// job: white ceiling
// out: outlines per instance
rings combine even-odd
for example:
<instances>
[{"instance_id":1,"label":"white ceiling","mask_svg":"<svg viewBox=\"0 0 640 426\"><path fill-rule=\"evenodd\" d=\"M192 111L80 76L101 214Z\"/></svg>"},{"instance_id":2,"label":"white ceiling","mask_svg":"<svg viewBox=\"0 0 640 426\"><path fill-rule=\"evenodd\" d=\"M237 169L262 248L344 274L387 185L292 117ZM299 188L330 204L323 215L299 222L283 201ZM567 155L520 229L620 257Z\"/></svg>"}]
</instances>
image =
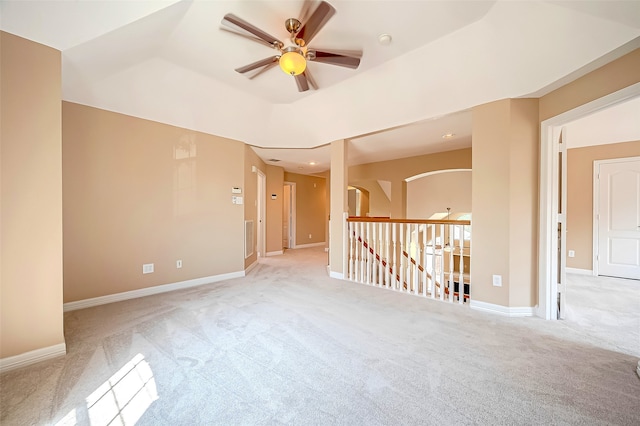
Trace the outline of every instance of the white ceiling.
<instances>
[{"instance_id":1,"label":"white ceiling","mask_svg":"<svg viewBox=\"0 0 640 426\"><path fill-rule=\"evenodd\" d=\"M356 70L312 62L308 67L321 89L299 94L293 78L274 68L251 80L233 69L275 54L269 47L220 30L221 18L231 12L269 33L286 40L285 19L299 16L304 0L223 1L109 1L91 0L69 1L4 1L0 2L0 27L7 31L63 51L63 99L234 139L251 144L264 159L279 158L289 171L308 173L328 169L328 142L339 139L352 139L350 162L355 164L470 146L470 107L499 99L538 95L640 46L640 1L419 1L331 0L337 12L310 44L319 49L364 50L360 68ZM390 33L394 40L386 47L376 41L381 33ZM443 133L456 133L450 141L442 140ZM314 160L321 163L312 167L307 163Z\"/></svg>"}]
</instances>

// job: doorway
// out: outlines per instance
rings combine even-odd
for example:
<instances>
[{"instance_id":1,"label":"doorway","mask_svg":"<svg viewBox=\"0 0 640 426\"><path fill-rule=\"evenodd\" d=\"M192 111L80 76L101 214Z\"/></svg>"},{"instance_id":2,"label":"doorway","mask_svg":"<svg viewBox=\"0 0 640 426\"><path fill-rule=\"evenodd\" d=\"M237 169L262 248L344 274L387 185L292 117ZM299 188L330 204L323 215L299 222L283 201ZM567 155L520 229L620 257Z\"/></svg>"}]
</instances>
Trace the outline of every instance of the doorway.
<instances>
[{"instance_id":1,"label":"doorway","mask_svg":"<svg viewBox=\"0 0 640 426\"><path fill-rule=\"evenodd\" d=\"M543 318L553 320L559 319L560 312L559 308L558 287L559 278L565 274L566 250L558 250L562 246L558 243L566 238L566 226L562 226L564 212L559 204L562 199L561 194L566 194L566 179L562 180L560 175L562 171L559 160L560 140L559 134L563 125L598 111L629 100L640 95L640 82L628 87L541 122L541 141L539 195L539 233L538 306L537 315Z\"/></svg>"},{"instance_id":2,"label":"doorway","mask_svg":"<svg viewBox=\"0 0 640 426\"><path fill-rule=\"evenodd\" d=\"M257 251L258 257L266 257L265 248L266 236L265 205L266 183L266 175L259 170L257 170L257 244Z\"/></svg>"},{"instance_id":3,"label":"doorway","mask_svg":"<svg viewBox=\"0 0 640 426\"><path fill-rule=\"evenodd\" d=\"M295 234L296 230L296 182L284 182L283 193L283 209L282 240L282 245L283 249L291 249L295 248L296 244Z\"/></svg>"}]
</instances>

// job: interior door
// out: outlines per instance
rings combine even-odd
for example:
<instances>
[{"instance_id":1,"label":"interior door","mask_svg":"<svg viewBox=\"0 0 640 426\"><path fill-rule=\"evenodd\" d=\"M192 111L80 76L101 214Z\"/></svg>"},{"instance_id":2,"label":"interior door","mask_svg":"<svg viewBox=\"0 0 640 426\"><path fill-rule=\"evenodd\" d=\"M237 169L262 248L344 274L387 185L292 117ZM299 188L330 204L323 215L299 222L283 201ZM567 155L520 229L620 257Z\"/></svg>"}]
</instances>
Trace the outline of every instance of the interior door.
<instances>
[{"instance_id":1,"label":"interior door","mask_svg":"<svg viewBox=\"0 0 640 426\"><path fill-rule=\"evenodd\" d=\"M596 215L597 237L598 241L596 254L598 275L602 275L625 278L640 279L640 157L597 162L595 168L596 187L598 191L597 210Z\"/></svg>"},{"instance_id":2,"label":"interior door","mask_svg":"<svg viewBox=\"0 0 640 426\"><path fill-rule=\"evenodd\" d=\"M283 188L283 210L282 221L283 219L282 228L282 245L283 249L289 248L290 223L291 199L291 185L285 184Z\"/></svg>"}]
</instances>

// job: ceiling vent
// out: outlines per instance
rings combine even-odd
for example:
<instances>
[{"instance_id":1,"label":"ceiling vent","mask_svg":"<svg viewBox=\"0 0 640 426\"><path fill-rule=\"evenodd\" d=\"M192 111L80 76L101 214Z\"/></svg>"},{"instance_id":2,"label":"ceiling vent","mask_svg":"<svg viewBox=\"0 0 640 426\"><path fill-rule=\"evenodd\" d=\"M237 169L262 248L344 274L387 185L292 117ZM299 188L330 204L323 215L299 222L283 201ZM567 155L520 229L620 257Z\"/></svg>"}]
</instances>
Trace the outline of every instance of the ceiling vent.
<instances>
[{"instance_id":1,"label":"ceiling vent","mask_svg":"<svg viewBox=\"0 0 640 426\"><path fill-rule=\"evenodd\" d=\"M271 158L273 159L269 159L266 161L273 162L278 162L282 160Z\"/></svg>"}]
</instances>

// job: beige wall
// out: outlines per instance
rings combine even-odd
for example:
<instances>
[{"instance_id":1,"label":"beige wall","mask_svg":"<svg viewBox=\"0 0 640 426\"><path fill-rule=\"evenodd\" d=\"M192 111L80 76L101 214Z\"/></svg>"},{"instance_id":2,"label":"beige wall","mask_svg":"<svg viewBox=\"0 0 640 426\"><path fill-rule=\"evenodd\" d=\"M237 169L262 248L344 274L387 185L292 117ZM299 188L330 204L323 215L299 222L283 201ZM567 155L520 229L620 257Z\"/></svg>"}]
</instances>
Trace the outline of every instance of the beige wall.
<instances>
[{"instance_id":1,"label":"beige wall","mask_svg":"<svg viewBox=\"0 0 640 426\"><path fill-rule=\"evenodd\" d=\"M467 171L463 171L436 173L417 179L411 181L407 183L407 217L413 219L429 219L434 213L447 212L447 207L451 207L451 213L471 212L471 194L472 176L471 169Z\"/></svg>"},{"instance_id":2,"label":"beige wall","mask_svg":"<svg viewBox=\"0 0 640 426\"><path fill-rule=\"evenodd\" d=\"M558 89L540 98L540 122L545 120L632 85L640 81L640 49L636 49L628 54Z\"/></svg>"},{"instance_id":3,"label":"beige wall","mask_svg":"<svg viewBox=\"0 0 640 426\"><path fill-rule=\"evenodd\" d=\"M326 179L318 176L303 175L286 172L284 174L284 182L296 182L296 246L325 242L326 224Z\"/></svg>"},{"instance_id":4,"label":"beige wall","mask_svg":"<svg viewBox=\"0 0 640 426\"><path fill-rule=\"evenodd\" d=\"M267 254L281 252L283 248L283 240L282 236L283 228L283 196L284 168L271 165L266 165L267 191L266 211L267 223L266 250ZM272 199L272 195L276 195L276 199Z\"/></svg>"},{"instance_id":5,"label":"beige wall","mask_svg":"<svg viewBox=\"0 0 640 426\"><path fill-rule=\"evenodd\" d=\"M593 166L594 160L600 160L629 157L640 156L640 141L629 142L577 148L568 150L567 161L567 250L575 250L575 258L567 258L567 267L588 270L593 270Z\"/></svg>"},{"instance_id":6,"label":"beige wall","mask_svg":"<svg viewBox=\"0 0 640 426\"><path fill-rule=\"evenodd\" d=\"M76 104L63 102L64 300L68 302L193 279L240 271L244 270L243 231L244 206L231 204L232 187L244 187L245 144L239 142ZM154 263L156 272L142 275L142 266L146 263ZM251 197L251 191L244 189L245 200ZM177 259L184 261L181 269L176 268Z\"/></svg>"},{"instance_id":7,"label":"beige wall","mask_svg":"<svg viewBox=\"0 0 640 426\"><path fill-rule=\"evenodd\" d=\"M506 99L473 108L473 165L472 188L473 228L471 255L472 284L471 295L473 300L511 307L533 307L536 302L536 243L537 238L538 124L538 99ZM503 287L495 287L492 283L492 275L501 275Z\"/></svg>"},{"instance_id":8,"label":"beige wall","mask_svg":"<svg viewBox=\"0 0 640 426\"><path fill-rule=\"evenodd\" d=\"M0 71L1 103L0 107L1 195L0 235L1 241L0 264L0 359L64 343L62 297L63 299L62 192L61 80L61 57L59 51L0 31Z\"/></svg>"},{"instance_id":9,"label":"beige wall","mask_svg":"<svg viewBox=\"0 0 640 426\"><path fill-rule=\"evenodd\" d=\"M389 199L377 180L356 180L351 181L350 185L368 191L368 216L373 217L390 217L390 201Z\"/></svg>"},{"instance_id":10,"label":"beige wall","mask_svg":"<svg viewBox=\"0 0 640 426\"><path fill-rule=\"evenodd\" d=\"M406 218L406 191L407 185L404 179L426 172L448 169L470 169L472 157L471 148L393 160L365 164L349 167L348 173L350 185L359 182L369 180L385 180L391 182L391 196L389 213L392 218Z\"/></svg>"}]
</instances>

